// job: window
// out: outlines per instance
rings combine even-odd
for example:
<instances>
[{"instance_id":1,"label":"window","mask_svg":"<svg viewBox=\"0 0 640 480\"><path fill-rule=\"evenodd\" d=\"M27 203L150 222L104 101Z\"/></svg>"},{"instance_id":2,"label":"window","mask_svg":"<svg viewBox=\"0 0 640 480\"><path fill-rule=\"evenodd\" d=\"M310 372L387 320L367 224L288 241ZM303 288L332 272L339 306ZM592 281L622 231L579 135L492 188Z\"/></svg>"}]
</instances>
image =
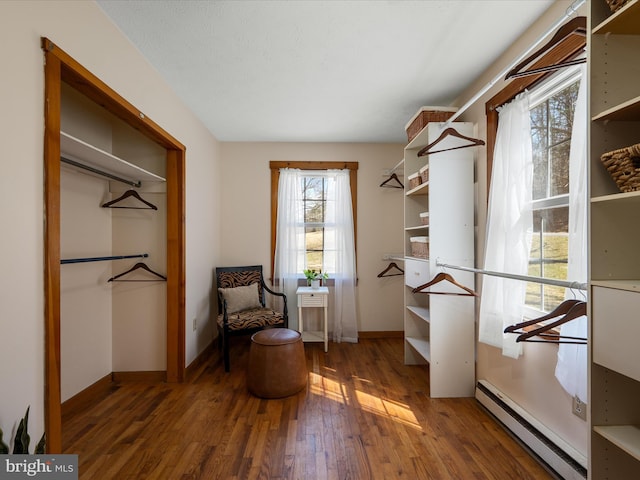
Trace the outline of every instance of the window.
<instances>
[{"instance_id":1,"label":"window","mask_svg":"<svg viewBox=\"0 0 640 480\"><path fill-rule=\"evenodd\" d=\"M272 272L276 271L274 267L276 240L276 230L278 199L278 188L280 168L296 168L309 171L309 175L305 177L303 193L305 232L305 261L308 268L326 271L330 274L335 272L335 250L331 245L330 238L326 237L325 219L327 195L327 181L321 177L313 175L313 171L332 169L350 169L350 180L351 198L354 226L354 236L357 245L357 162L305 162L271 161L270 165L271 173L271 258Z\"/></svg>"},{"instance_id":2,"label":"window","mask_svg":"<svg viewBox=\"0 0 640 480\"><path fill-rule=\"evenodd\" d=\"M533 207L533 234L528 275L567 281L569 206L569 157L575 107L579 86L579 71L567 71L547 82L532 92L530 113L533 162L533 186L532 191ZM564 300L565 294L564 287L531 283L527 283L526 306L538 312L550 310Z\"/></svg>"}]
</instances>

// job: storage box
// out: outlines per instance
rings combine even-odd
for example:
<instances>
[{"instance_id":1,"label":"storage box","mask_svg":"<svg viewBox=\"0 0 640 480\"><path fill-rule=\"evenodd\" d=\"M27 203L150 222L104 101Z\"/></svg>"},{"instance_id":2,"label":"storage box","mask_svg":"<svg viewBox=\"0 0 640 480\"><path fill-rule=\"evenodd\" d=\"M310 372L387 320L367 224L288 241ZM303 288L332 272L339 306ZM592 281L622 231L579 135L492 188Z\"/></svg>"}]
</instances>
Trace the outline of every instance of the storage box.
<instances>
[{"instance_id":1,"label":"storage box","mask_svg":"<svg viewBox=\"0 0 640 480\"><path fill-rule=\"evenodd\" d=\"M421 178L421 182L424 183L428 183L429 179L429 167L430 166L426 165L420 169L419 172Z\"/></svg>"},{"instance_id":2,"label":"storage box","mask_svg":"<svg viewBox=\"0 0 640 480\"><path fill-rule=\"evenodd\" d=\"M420 131L430 122L443 122L448 120L458 109L454 107L443 107L425 106L420 109L409 121L405 127L407 134L408 141L411 142Z\"/></svg>"},{"instance_id":3,"label":"storage box","mask_svg":"<svg viewBox=\"0 0 640 480\"><path fill-rule=\"evenodd\" d=\"M429 255L429 244L428 237L424 236L417 237L410 237L411 251L411 256L424 259L428 259Z\"/></svg>"},{"instance_id":4,"label":"storage box","mask_svg":"<svg viewBox=\"0 0 640 480\"><path fill-rule=\"evenodd\" d=\"M419 214L420 216L421 224L424 225L429 225L429 214L428 212L424 212Z\"/></svg>"},{"instance_id":5,"label":"storage box","mask_svg":"<svg viewBox=\"0 0 640 480\"><path fill-rule=\"evenodd\" d=\"M416 173L412 174L407 177L409 184L409 189L412 189L417 187L422 183L421 178L419 173Z\"/></svg>"}]
</instances>

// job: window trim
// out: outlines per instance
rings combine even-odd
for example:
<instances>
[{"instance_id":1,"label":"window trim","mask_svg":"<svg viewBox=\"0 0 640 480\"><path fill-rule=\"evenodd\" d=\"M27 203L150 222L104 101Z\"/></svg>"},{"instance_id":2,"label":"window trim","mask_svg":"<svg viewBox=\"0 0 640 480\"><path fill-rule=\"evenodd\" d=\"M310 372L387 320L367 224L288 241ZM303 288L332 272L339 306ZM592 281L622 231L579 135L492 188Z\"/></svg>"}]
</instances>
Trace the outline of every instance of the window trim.
<instances>
[{"instance_id":1,"label":"window trim","mask_svg":"<svg viewBox=\"0 0 640 480\"><path fill-rule=\"evenodd\" d=\"M313 161L270 161L269 166L271 173L271 280L273 284L276 241L278 201L278 189L280 173L280 168L294 168L302 170L313 170L348 169L350 172L350 184L354 230L354 240L356 252L356 263L357 261L357 171L359 166L358 162Z\"/></svg>"}]
</instances>

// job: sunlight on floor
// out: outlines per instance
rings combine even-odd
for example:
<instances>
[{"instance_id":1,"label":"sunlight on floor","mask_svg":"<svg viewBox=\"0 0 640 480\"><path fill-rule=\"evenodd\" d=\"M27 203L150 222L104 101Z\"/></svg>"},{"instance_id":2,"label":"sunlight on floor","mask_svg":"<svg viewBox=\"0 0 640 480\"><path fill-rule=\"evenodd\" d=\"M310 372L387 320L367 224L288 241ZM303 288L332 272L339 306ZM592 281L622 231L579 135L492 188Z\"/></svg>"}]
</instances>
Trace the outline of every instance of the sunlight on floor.
<instances>
[{"instance_id":1,"label":"sunlight on floor","mask_svg":"<svg viewBox=\"0 0 640 480\"><path fill-rule=\"evenodd\" d=\"M363 411L386 417L403 425L422 430L422 428L414 414L408 406L399 402L388 399L381 398L356 389L355 394L355 398L350 399L346 386L344 384L318 374L311 372L309 373L310 394L321 395L335 401L346 405L350 404L351 399L351 406L359 406ZM367 382L364 378L359 380Z\"/></svg>"}]
</instances>

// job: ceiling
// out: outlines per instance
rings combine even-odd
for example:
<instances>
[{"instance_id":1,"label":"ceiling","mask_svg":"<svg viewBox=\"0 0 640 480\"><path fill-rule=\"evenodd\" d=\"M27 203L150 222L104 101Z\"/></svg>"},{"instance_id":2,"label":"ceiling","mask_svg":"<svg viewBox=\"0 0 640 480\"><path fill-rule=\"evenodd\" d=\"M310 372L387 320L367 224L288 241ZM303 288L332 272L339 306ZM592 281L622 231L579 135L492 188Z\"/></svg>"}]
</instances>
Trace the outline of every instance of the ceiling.
<instances>
[{"instance_id":1,"label":"ceiling","mask_svg":"<svg viewBox=\"0 0 640 480\"><path fill-rule=\"evenodd\" d=\"M425 1L317 0L196 0L97 0L98 4L162 76L181 99L220 141L337 142L406 142L405 125L422 105L449 105L488 67L552 4L554 0L429 0Z\"/></svg>"}]
</instances>

